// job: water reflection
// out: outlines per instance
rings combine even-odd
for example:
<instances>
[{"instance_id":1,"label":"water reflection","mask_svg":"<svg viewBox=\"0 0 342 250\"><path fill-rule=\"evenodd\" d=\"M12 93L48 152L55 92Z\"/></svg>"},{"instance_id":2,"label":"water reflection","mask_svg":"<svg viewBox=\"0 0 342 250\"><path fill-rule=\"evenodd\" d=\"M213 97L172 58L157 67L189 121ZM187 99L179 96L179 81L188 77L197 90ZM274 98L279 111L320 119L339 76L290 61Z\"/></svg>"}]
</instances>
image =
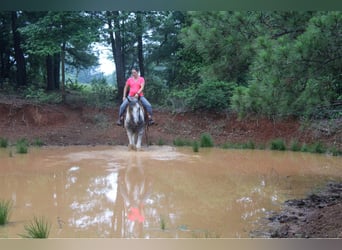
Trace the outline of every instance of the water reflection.
<instances>
[{"instance_id":1,"label":"water reflection","mask_svg":"<svg viewBox=\"0 0 342 250\"><path fill-rule=\"evenodd\" d=\"M152 188L151 190L152 182L146 178L144 169L142 163L141 155L138 153L133 153L131 157L129 157L127 167L119 172L119 190L121 195L123 199L124 206L125 222L125 227L128 230L123 230L124 234L123 237L136 237L143 238L143 227L146 219L145 214L145 208L146 202L149 198L151 194Z\"/></svg>"}]
</instances>

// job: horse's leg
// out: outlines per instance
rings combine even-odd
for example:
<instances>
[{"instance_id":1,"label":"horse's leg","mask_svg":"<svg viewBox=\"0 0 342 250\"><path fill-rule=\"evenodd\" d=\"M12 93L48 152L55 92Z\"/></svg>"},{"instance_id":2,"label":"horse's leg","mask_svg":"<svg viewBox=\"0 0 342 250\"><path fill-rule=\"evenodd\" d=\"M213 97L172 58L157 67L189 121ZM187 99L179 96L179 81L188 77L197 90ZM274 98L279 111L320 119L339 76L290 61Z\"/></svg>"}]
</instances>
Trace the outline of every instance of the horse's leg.
<instances>
[{"instance_id":1,"label":"horse's leg","mask_svg":"<svg viewBox=\"0 0 342 250\"><path fill-rule=\"evenodd\" d=\"M136 146L138 150L141 150L142 137L143 137L144 130L142 128L141 132L140 130L137 136L137 144L136 145L138 146Z\"/></svg>"},{"instance_id":2,"label":"horse's leg","mask_svg":"<svg viewBox=\"0 0 342 250\"><path fill-rule=\"evenodd\" d=\"M127 129L127 134L129 141L129 146L128 144L129 149L134 149L134 136L132 132L128 130Z\"/></svg>"}]
</instances>

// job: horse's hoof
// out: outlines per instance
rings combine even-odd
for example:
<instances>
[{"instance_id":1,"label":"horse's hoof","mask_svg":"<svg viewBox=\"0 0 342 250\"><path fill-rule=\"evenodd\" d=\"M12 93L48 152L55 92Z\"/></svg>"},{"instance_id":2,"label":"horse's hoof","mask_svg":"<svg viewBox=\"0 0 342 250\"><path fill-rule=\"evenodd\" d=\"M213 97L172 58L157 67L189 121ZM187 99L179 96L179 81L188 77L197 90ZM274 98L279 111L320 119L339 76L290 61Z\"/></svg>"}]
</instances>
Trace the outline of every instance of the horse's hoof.
<instances>
[{"instance_id":1,"label":"horse's hoof","mask_svg":"<svg viewBox=\"0 0 342 250\"><path fill-rule=\"evenodd\" d=\"M135 145L130 144L129 146L128 144L128 150L130 151L134 150L135 152L136 148Z\"/></svg>"}]
</instances>

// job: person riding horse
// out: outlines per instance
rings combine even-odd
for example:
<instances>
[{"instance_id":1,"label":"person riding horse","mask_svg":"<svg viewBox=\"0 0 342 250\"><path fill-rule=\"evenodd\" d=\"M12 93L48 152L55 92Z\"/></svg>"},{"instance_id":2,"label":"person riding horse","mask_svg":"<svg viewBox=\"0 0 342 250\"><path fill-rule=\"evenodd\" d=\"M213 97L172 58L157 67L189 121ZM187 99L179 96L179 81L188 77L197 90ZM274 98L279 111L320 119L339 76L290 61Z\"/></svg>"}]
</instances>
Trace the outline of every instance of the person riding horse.
<instances>
[{"instance_id":1,"label":"person riding horse","mask_svg":"<svg viewBox=\"0 0 342 250\"><path fill-rule=\"evenodd\" d=\"M126 97L128 88L129 88L129 92L128 96L130 97L134 97L139 98L142 104L146 110L148 114L148 122L149 126L154 124L154 120L152 118L152 107L148 100L144 97L143 90L145 85L145 81L143 77L139 75L138 70L134 67L131 72L132 72L132 76L131 77L127 79L124 89L123 94L123 101L121 105L120 104L119 114L119 118L116 123L118 126L122 126L123 117L124 111L128 105L129 101Z\"/></svg>"}]
</instances>

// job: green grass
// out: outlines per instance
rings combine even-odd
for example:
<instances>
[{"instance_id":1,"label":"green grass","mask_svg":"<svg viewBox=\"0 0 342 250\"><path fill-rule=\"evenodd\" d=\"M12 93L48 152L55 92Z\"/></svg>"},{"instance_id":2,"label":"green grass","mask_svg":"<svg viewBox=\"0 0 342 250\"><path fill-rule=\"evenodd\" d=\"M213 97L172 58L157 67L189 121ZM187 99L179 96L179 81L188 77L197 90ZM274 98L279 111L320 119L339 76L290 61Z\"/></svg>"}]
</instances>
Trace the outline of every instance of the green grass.
<instances>
[{"instance_id":1,"label":"green grass","mask_svg":"<svg viewBox=\"0 0 342 250\"><path fill-rule=\"evenodd\" d=\"M180 147L185 146L192 146L192 142L188 140L180 138L177 138L173 140L173 144L176 146Z\"/></svg>"},{"instance_id":2,"label":"green grass","mask_svg":"<svg viewBox=\"0 0 342 250\"><path fill-rule=\"evenodd\" d=\"M4 225L8 223L12 207L12 202L9 200L0 200L0 225Z\"/></svg>"},{"instance_id":3,"label":"green grass","mask_svg":"<svg viewBox=\"0 0 342 250\"><path fill-rule=\"evenodd\" d=\"M8 144L8 140L5 138L0 138L0 148L7 148Z\"/></svg>"},{"instance_id":4,"label":"green grass","mask_svg":"<svg viewBox=\"0 0 342 250\"><path fill-rule=\"evenodd\" d=\"M194 141L192 145L193 152L199 152L199 143L196 141Z\"/></svg>"},{"instance_id":5,"label":"green grass","mask_svg":"<svg viewBox=\"0 0 342 250\"><path fill-rule=\"evenodd\" d=\"M326 151L326 149L324 145L320 142L318 142L311 144L309 147L309 152L316 153L325 153Z\"/></svg>"},{"instance_id":6,"label":"green grass","mask_svg":"<svg viewBox=\"0 0 342 250\"><path fill-rule=\"evenodd\" d=\"M162 146L165 145L165 141L161 138L160 137L157 143L158 146Z\"/></svg>"},{"instance_id":7,"label":"green grass","mask_svg":"<svg viewBox=\"0 0 342 250\"><path fill-rule=\"evenodd\" d=\"M338 156L342 155L342 151L339 150L335 147L337 146L332 146L334 147L330 147L327 151L330 153L334 156Z\"/></svg>"},{"instance_id":8,"label":"green grass","mask_svg":"<svg viewBox=\"0 0 342 250\"><path fill-rule=\"evenodd\" d=\"M298 141L296 140L292 140L290 146L290 148L291 150L296 152L301 150L301 147Z\"/></svg>"},{"instance_id":9,"label":"green grass","mask_svg":"<svg viewBox=\"0 0 342 250\"><path fill-rule=\"evenodd\" d=\"M16 143L16 152L20 154L26 154L28 152L28 148L29 144L27 140L28 139L23 138L21 139L19 139Z\"/></svg>"},{"instance_id":10,"label":"green grass","mask_svg":"<svg viewBox=\"0 0 342 250\"><path fill-rule=\"evenodd\" d=\"M38 147L40 147L44 145L43 141L41 139L37 138L33 141L32 145Z\"/></svg>"},{"instance_id":11,"label":"green grass","mask_svg":"<svg viewBox=\"0 0 342 250\"><path fill-rule=\"evenodd\" d=\"M166 228L166 221L165 220L161 215L160 220L160 228L163 230L167 229Z\"/></svg>"},{"instance_id":12,"label":"green grass","mask_svg":"<svg viewBox=\"0 0 342 250\"><path fill-rule=\"evenodd\" d=\"M270 149L273 150L278 150L282 151L286 150L286 146L284 140L280 138L279 138L272 140L270 143Z\"/></svg>"},{"instance_id":13,"label":"green grass","mask_svg":"<svg viewBox=\"0 0 342 250\"><path fill-rule=\"evenodd\" d=\"M50 232L51 226L51 224L49 223L45 217L34 217L33 220L28 223L29 224L24 225L24 230L25 228L26 233L21 235L20 236L24 238L48 238Z\"/></svg>"},{"instance_id":14,"label":"green grass","mask_svg":"<svg viewBox=\"0 0 342 250\"><path fill-rule=\"evenodd\" d=\"M256 147L255 143L253 141L249 140L249 141L242 143L235 143L227 142L221 146L223 147L221 148L228 149L255 149Z\"/></svg>"},{"instance_id":15,"label":"green grass","mask_svg":"<svg viewBox=\"0 0 342 250\"><path fill-rule=\"evenodd\" d=\"M203 133L200 138L200 146L203 147L213 147L214 145L213 140L210 134L206 133Z\"/></svg>"}]
</instances>

